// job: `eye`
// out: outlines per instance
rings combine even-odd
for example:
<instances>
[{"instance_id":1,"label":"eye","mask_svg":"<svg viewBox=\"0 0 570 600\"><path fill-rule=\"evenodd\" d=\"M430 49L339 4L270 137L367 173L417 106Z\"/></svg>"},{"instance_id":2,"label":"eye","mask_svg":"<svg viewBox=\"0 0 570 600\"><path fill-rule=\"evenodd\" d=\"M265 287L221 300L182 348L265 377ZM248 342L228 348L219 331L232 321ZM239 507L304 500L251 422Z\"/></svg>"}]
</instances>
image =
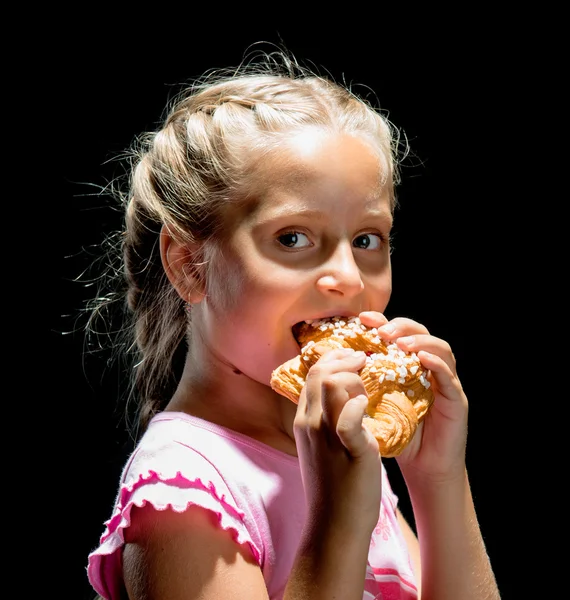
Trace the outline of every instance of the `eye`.
<instances>
[{"instance_id":1,"label":"eye","mask_svg":"<svg viewBox=\"0 0 570 600\"><path fill-rule=\"evenodd\" d=\"M293 249L309 247L312 244L306 234L296 231L292 231L281 234L277 238L278 242L284 246L288 248L293 248Z\"/></svg>"},{"instance_id":2,"label":"eye","mask_svg":"<svg viewBox=\"0 0 570 600\"><path fill-rule=\"evenodd\" d=\"M381 248L383 240L379 234L368 233L366 234L362 234L356 237L353 241L353 246L363 249L375 250Z\"/></svg>"}]
</instances>

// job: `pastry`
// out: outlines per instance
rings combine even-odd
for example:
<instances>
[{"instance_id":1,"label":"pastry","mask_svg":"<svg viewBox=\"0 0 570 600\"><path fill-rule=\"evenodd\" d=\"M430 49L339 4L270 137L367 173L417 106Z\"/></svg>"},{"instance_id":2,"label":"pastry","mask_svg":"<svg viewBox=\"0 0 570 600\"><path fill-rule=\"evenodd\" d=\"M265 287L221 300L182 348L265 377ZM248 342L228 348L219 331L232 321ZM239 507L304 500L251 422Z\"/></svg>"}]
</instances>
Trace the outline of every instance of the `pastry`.
<instances>
[{"instance_id":1,"label":"pastry","mask_svg":"<svg viewBox=\"0 0 570 600\"><path fill-rule=\"evenodd\" d=\"M411 440L419 424L432 406L434 398L427 376L428 372L422 366L416 354L404 352L394 343L386 342L380 338L376 329L364 326L358 317L333 317L325 319L305 321L294 328L294 334L301 349L301 354L284 363L273 371L270 384L275 391L297 403L309 369L325 353L330 349L348 347L367 353L366 363L359 373L363 381L369 401L363 424L374 436L378 442L381 455L386 458L398 456Z\"/></svg>"}]
</instances>

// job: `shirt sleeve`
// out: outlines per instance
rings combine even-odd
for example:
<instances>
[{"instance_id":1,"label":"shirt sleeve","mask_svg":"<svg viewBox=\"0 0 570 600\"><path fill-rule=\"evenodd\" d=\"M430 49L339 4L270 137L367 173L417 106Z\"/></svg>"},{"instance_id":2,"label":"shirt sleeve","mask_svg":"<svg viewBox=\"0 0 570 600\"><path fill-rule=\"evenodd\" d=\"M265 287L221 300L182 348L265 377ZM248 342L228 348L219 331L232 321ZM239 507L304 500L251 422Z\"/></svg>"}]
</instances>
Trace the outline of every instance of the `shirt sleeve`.
<instances>
[{"instance_id":1,"label":"shirt sleeve","mask_svg":"<svg viewBox=\"0 0 570 600\"><path fill-rule=\"evenodd\" d=\"M124 469L111 518L107 521L97 548L89 554L87 572L89 581L98 594L108 600L118 600L122 583L121 552L125 541L124 530L130 526L132 506L142 507L149 503L157 510L171 509L181 513L194 504L215 513L220 527L231 532L238 543L249 545L255 559L260 562L261 553L244 524L244 514L237 505L224 479L211 462L198 451L174 440L165 445L148 444L135 450Z\"/></svg>"}]
</instances>

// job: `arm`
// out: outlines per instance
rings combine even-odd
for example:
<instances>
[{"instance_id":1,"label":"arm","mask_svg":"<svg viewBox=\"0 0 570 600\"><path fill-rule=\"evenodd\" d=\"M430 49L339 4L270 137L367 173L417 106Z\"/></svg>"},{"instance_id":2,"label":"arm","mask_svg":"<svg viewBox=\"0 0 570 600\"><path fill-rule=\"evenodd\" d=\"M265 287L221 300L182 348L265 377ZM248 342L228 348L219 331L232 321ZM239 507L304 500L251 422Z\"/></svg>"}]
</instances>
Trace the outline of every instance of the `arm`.
<instances>
[{"instance_id":1,"label":"arm","mask_svg":"<svg viewBox=\"0 0 570 600\"><path fill-rule=\"evenodd\" d=\"M285 595L286 600L362 600L371 534L378 521L381 495L381 463L377 442L361 423L368 402L363 382L358 373L365 361L365 354L346 349L328 350L308 372L295 417L294 428L308 514L299 548L289 579Z\"/></svg>"},{"instance_id":2,"label":"arm","mask_svg":"<svg viewBox=\"0 0 570 600\"><path fill-rule=\"evenodd\" d=\"M371 533L357 526L353 528L349 526L344 530L328 519L319 519L307 524L289 579L284 600L362 600Z\"/></svg>"},{"instance_id":3,"label":"arm","mask_svg":"<svg viewBox=\"0 0 570 600\"><path fill-rule=\"evenodd\" d=\"M128 600L268 600L268 595L261 569L246 546L236 543L231 533L220 528L212 512L194 505L181 514L171 510L159 511L147 505L141 508L134 507L131 514L131 526L125 530L126 542L123 553L123 577ZM346 600L350 598L362 599L369 536L360 538L349 531L343 532L315 520L314 527L309 526L292 570L284 600Z\"/></svg>"},{"instance_id":4,"label":"arm","mask_svg":"<svg viewBox=\"0 0 570 600\"><path fill-rule=\"evenodd\" d=\"M433 406L419 426L410 443L396 459L406 483L412 505L421 551L421 600L498 600L500 596L490 562L485 549L474 506L466 471L465 456L467 436L468 402L457 373L455 358L448 343L431 335L425 327L409 319L397 318L379 328L380 335L396 342L403 350L416 352L423 365L430 371L429 380L433 388L435 399Z\"/></svg>"},{"instance_id":5,"label":"arm","mask_svg":"<svg viewBox=\"0 0 570 600\"><path fill-rule=\"evenodd\" d=\"M129 600L192 600L196 599L221 600L269 600L261 570L247 547L236 543L230 532L220 528L215 515L210 511L194 505L181 514L171 510L158 511L149 505L140 508L134 507L131 513L131 526L125 530L126 544L123 553L123 576Z\"/></svg>"},{"instance_id":6,"label":"arm","mask_svg":"<svg viewBox=\"0 0 570 600\"><path fill-rule=\"evenodd\" d=\"M422 600L440 600L461 598L465 600L496 600L500 597L490 563L480 531L466 472L453 481L435 483L411 477L406 478L414 512L421 551L422 585Z\"/></svg>"}]
</instances>

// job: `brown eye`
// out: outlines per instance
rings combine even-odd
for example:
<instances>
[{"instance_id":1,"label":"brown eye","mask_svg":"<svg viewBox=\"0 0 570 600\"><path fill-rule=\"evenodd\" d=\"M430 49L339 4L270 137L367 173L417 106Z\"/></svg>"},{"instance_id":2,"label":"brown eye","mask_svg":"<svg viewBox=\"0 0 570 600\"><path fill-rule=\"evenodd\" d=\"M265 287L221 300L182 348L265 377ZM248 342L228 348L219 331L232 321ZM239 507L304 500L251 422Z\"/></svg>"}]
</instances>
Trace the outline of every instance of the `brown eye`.
<instances>
[{"instance_id":1,"label":"brown eye","mask_svg":"<svg viewBox=\"0 0 570 600\"><path fill-rule=\"evenodd\" d=\"M279 243L288 248L301 248L306 247L310 245L310 241L306 235L300 232L291 231L293 232L287 232L278 236L277 239Z\"/></svg>"},{"instance_id":2,"label":"brown eye","mask_svg":"<svg viewBox=\"0 0 570 600\"><path fill-rule=\"evenodd\" d=\"M371 234L363 234L356 237L353 241L353 246L362 249L367 249L374 250L379 249L382 245L382 238L377 234Z\"/></svg>"}]
</instances>

